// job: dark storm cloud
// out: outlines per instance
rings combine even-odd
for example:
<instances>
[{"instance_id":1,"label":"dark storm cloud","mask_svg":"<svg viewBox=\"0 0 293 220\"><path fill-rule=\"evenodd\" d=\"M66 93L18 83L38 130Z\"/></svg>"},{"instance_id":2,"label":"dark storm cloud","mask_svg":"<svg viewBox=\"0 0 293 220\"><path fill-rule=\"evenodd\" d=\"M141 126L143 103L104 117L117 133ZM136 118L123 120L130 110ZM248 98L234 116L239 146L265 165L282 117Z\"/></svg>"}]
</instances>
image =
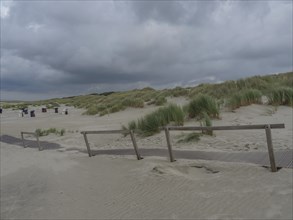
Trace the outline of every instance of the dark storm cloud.
<instances>
[{"instance_id":1,"label":"dark storm cloud","mask_svg":"<svg viewBox=\"0 0 293 220\"><path fill-rule=\"evenodd\" d=\"M213 82L244 77L251 75L288 71L292 70L292 1L128 1L124 2L96 1L16 1L14 2L4 2L1 7L1 93L15 96L19 92L30 94L39 93L40 97L61 96L109 90L121 90L147 86L153 86L159 88L178 85L185 86L209 81Z\"/></svg>"}]
</instances>

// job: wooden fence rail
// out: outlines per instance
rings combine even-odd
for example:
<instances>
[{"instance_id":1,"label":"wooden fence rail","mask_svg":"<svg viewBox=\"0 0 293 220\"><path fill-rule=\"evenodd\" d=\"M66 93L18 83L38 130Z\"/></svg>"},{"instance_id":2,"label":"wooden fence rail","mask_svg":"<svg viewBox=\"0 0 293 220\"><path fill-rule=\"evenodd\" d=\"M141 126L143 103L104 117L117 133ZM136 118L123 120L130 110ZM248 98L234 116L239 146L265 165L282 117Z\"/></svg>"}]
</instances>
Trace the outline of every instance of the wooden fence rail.
<instances>
[{"instance_id":1,"label":"wooden fence rail","mask_svg":"<svg viewBox=\"0 0 293 220\"><path fill-rule=\"evenodd\" d=\"M101 131L82 131L81 133L84 137L84 138L86 145L89 157L92 157L93 155L88 141L87 134L130 134L134 149L135 152L138 160L143 159L144 158L140 156L137 145L135 136L133 131L131 130L105 130Z\"/></svg>"},{"instance_id":2,"label":"wooden fence rail","mask_svg":"<svg viewBox=\"0 0 293 220\"><path fill-rule=\"evenodd\" d=\"M257 125L245 125L227 126L189 126L167 126L169 130L186 130L184 131L193 130L245 130L260 129L264 129L269 125L271 129L281 128L285 128L285 125L283 124L261 124ZM166 127L162 128L163 129Z\"/></svg>"},{"instance_id":3,"label":"wooden fence rail","mask_svg":"<svg viewBox=\"0 0 293 220\"><path fill-rule=\"evenodd\" d=\"M24 148L26 148L24 136L24 134L27 134L35 136L37 141L38 147L40 151L43 150L43 146L42 148L39 141L39 137L37 133L33 132L21 132L21 136Z\"/></svg>"}]
</instances>

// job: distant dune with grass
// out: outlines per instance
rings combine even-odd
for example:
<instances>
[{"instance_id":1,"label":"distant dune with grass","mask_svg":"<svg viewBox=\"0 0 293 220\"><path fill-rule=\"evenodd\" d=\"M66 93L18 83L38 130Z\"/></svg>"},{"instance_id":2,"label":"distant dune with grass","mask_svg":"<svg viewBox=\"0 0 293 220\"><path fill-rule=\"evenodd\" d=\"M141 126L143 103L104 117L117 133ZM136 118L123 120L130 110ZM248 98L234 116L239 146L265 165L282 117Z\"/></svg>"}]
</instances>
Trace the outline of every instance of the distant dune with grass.
<instances>
[{"instance_id":1,"label":"distant dune with grass","mask_svg":"<svg viewBox=\"0 0 293 220\"><path fill-rule=\"evenodd\" d=\"M242 106L247 106L253 104L266 104L275 106L284 105L293 107L293 72L272 75L256 76L232 81L232 80L217 84L201 84L197 86L184 88L180 87L170 89L156 90L149 87L129 91L117 92L107 92L99 94L93 94L53 99L32 102L10 103L2 103L2 108L22 109L31 106L45 106L49 109L61 106L72 106L78 109L83 109L83 115L94 115L103 116L122 111L128 108L143 108L146 106L158 106L158 109L140 118L131 121L126 125L122 125L122 129L129 129L134 130L143 136L149 136L160 132L160 127L171 124L176 125L184 125L184 121L195 120L206 126L211 126L212 122L211 119L220 119L220 111L224 109L232 111ZM184 97L189 103L183 106L179 106L173 103L168 103L167 99L173 97ZM187 137L188 140L193 138Z\"/></svg>"},{"instance_id":2,"label":"distant dune with grass","mask_svg":"<svg viewBox=\"0 0 293 220\"><path fill-rule=\"evenodd\" d=\"M255 103L261 103L262 97L266 97L270 105L283 105L292 106L293 102L293 72L289 72L272 75L257 76L236 80L232 80L217 84L204 83L194 87L185 87L187 88L178 87L170 89L156 90L149 87L129 91L117 92L112 91L98 94L97 93L86 95L68 97L37 101L12 103L10 102L2 102L0 106L4 109L10 108L17 109L25 108L30 105L35 106L45 106L49 108L59 107L61 105L72 106L76 108L85 109L83 114L88 115L97 115L101 116L125 110L127 108L143 108L148 105L162 106L167 105L167 97L184 97L191 100L190 107L195 111L200 111L200 107L204 105L211 104L211 100L207 103L203 103L208 99L214 99L219 108L227 107L232 110L237 108ZM218 113L214 103L208 108L214 108L209 110L208 115L212 117L217 117ZM204 95L205 99L198 100ZM189 111L191 118L193 113ZM200 104L195 102L203 102Z\"/></svg>"}]
</instances>

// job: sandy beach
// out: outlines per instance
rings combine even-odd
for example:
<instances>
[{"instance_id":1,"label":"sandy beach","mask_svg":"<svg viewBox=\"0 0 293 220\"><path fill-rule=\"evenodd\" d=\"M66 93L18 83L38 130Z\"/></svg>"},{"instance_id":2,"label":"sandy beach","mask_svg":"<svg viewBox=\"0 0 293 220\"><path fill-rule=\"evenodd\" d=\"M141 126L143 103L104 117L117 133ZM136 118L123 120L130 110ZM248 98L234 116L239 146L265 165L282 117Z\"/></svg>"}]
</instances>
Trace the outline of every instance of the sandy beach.
<instances>
[{"instance_id":1,"label":"sandy beach","mask_svg":"<svg viewBox=\"0 0 293 220\"><path fill-rule=\"evenodd\" d=\"M18 117L18 111L5 110L1 116L1 219L292 219L293 169L284 167L274 174L266 168L255 164L214 161L178 159L175 163L170 163L167 156L145 156L143 160L138 160L132 155L99 155L89 158L86 151L84 140L80 132L86 130L98 130L119 129L130 121L141 117L158 107L148 106L142 109L129 108L124 111L100 117L82 115L83 110L69 107L69 115L56 114L51 110L42 114L40 109L36 109L36 118ZM286 128L272 130L274 151L292 150L292 108L281 106L277 108L265 105L252 105L237 109L233 112L227 111L221 112L221 119L213 121L213 125L236 125L284 123ZM203 136L198 143L177 143L178 137L182 132L171 132L171 139L174 150L199 150L221 152L266 152L267 148L264 130L247 130L243 131L216 131L213 136ZM132 149L131 139L118 134L109 135L89 135L90 146L94 150L121 149ZM66 129L65 136L59 136L51 134L40 138L44 150L40 151L34 146L23 148L20 137L20 131L34 131L38 128L46 129L51 128ZM137 137L138 148L159 149L167 149L165 136L163 132L151 137ZM181 104L187 103L185 99L173 99L169 101ZM185 125L200 125L195 121L188 121ZM32 140L32 137L25 137Z\"/></svg>"}]
</instances>

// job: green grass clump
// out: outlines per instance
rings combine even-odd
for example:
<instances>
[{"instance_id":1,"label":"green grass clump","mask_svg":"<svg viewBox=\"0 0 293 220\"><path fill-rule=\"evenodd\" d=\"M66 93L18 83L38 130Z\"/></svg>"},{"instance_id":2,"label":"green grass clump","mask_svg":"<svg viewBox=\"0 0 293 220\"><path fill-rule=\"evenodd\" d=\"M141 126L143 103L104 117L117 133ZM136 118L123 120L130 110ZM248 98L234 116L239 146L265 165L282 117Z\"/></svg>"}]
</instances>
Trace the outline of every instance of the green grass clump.
<instances>
[{"instance_id":1,"label":"green grass clump","mask_svg":"<svg viewBox=\"0 0 293 220\"><path fill-rule=\"evenodd\" d=\"M126 109L126 106L125 106L120 103L118 104L116 104L112 106L109 110L110 113L113 113L121 111Z\"/></svg>"},{"instance_id":2,"label":"green grass clump","mask_svg":"<svg viewBox=\"0 0 293 220\"><path fill-rule=\"evenodd\" d=\"M268 96L269 104L274 105L283 105L292 106L293 104L293 88L287 87L280 87L282 88L277 88L273 89L268 92Z\"/></svg>"},{"instance_id":3,"label":"green grass clump","mask_svg":"<svg viewBox=\"0 0 293 220\"><path fill-rule=\"evenodd\" d=\"M15 104L1 103L1 108L5 109L14 108L15 106Z\"/></svg>"},{"instance_id":4,"label":"green grass clump","mask_svg":"<svg viewBox=\"0 0 293 220\"><path fill-rule=\"evenodd\" d=\"M48 129L36 129L35 132L38 136L46 136L52 133L53 134L60 135L58 136L63 136L65 133L65 129L61 129L59 130L55 128L50 128Z\"/></svg>"},{"instance_id":5,"label":"green grass clump","mask_svg":"<svg viewBox=\"0 0 293 220\"><path fill-rule=\"evenodd\" d=\"M60 105L58 103L54 102L46 104L46 108L51 109L55 108L56 107L60 107Z\"/></svg>"},{"instance_id":6,"label":"green grass clump","mask_svg":"<svg viewBox=\"0 0 293 220\"><path fill-rule=\"evenodd\" d=\"M214 98L210 97L212 96L204 95L201 94L198 96L189 103L187 108L188 114L190 118L196 118L194 117L200 118L204 117L204 113L213 118L219 118L219 108Z\"/></svg>"},{"instance_id":7,"label":"green grass clump","mask_svg":"<svg viewBox=\"0 0 293 220\"><path fill-rule=\"evenodd\" d=\"M109 113L108 109L106 109L102 111L99 113L99 116L103 116L107 114L109 114Z\"/></svg>"},{"instance_id":8,"label":"green grass clump","mask_svg":"<svg viewBox=\"0 0 293 220\"><path fill-rule=\"evenodd\" d=\"M166 102L167 104L167 99L163 96L158 96L154 101L154 103L156 106L160 106L165 104Z\"/></svg>"},{"instance_id":9,"label":"green grass clump","mask_svg":"<svg viewBox=\"0 0 293 220\"><path fill-rule=\"evenodd\" d=\"M259 90L251 89L247 89L249 90L244 90L237 93L232 96L228 101L228 105L231 109L235 109L240 107L241 106L246 106L252 104L260 104L261 102L261 98L262 94Z\"/></svg>"},{"instance_id":10,"label":"green grass clump","mask_svg":"<svg viewBox=\"0 0 293 220\"><path fill-rule=\"evenodd\" d=\"M180 87L176 87L176 88L170 90L170 95L171 93L173 97L186 96L189 94L189 89L184 88Z\"/></svg>"},{"instance_id":11,"label":"green grass clump","mask_svg":"<svg viewBox=\"0 0 293 220\"><path fill-rule=\"evenodd\" d=\"M186 135L185 134L181 135L179 141L178 139L177 143L186 143L194 141L197 142L200 140L201 134L199 133L192 132L194 133L190 133Z\"/></svg>"},{"instance_id":12,"label":"green grass clump","mask_svg":"<svg viewBox=\"0 0 293 220\"><path fill-rule=\"evenodd\" d=\"M144 106L144 100L143 100L139 98L130 98L129 97L125 98L122 102L123 107L124 106L136 108L143 108Z\"/></svg>"},{"instance_id":13,"label":"green grass clump","mask_svg":"<svg viewBox=\"0 0 293 220\"><path fill-rule=\"evenodd\" d=\"M184 115L183 111L181 107L174 104L170 104L169 106L159 108L159 109L141 118L136 121L133 121L128 124L128 129L131 130L135 129L138 130L138 133L144 136L150 136L154 134L159 132L161 126L165 126L172 122L176 125L183 125L184 121ZM125 129L125 126L123 126L123 129Z\"/></svg>"},{"instance_id":14,"label":"green grass clump","mask_svg":"<svg viewBox=\"0 0 293 220\"><path fill-rule=\"evenodd\" d=\"M262 93L258 90L254 89L250 89L245 91L244 91L242 95L243 99L242 101L242 105L249 105L254 103L255 104L259 104L261 103L261 99Z\"/></svg>"},{"instance_id":15,"label":"green grass clump","mask_svg":"<svg viewBox=\"0 0 293 220\"><path fill-rule=\"evenodd\" d=\"M95 115L99 113L99 111L98 106L94 105L90 106L89 108L87 108L86 112L83 113L83 115Z\"/></svg>"},{"instance_id":16,"label":"green grass clump","mask_svg":"<svg viewBox=\"0 0 293 220\"><path fill-rule=\"evenodd\" d=\"M166 95L159 94L161 95L159 95L154 99L148 102L148 105L153 105L153 104L157 106L161 106L165 104L166 102L167 104L167 100L165 96Z\"/></svg>"},{"instance_id":17,"label":"green grass clump","mask_svg":"<svg viewBox=\"0 0 293 220\"><path fill-rule=\"evenodd\" d=\"M129 130L133 130L137 129L137 125L136 125L135 121L130 121L132 122L129 122L128 126Z\"/></svg>"},{"instance_id":18,"label":"green grass clump","mask_svg":"<svg viewBox=\"0 0 293 220\"><path fill-rule=\"evenodd\" d=\"M207 127L211 127L212 126L212 122L208 114L204 112L203 115L203 120L201 122L201 126ZM202 133L208 135L212 136L213 134L213 130L202 130Z\"/></svg>"}]
</instances>

